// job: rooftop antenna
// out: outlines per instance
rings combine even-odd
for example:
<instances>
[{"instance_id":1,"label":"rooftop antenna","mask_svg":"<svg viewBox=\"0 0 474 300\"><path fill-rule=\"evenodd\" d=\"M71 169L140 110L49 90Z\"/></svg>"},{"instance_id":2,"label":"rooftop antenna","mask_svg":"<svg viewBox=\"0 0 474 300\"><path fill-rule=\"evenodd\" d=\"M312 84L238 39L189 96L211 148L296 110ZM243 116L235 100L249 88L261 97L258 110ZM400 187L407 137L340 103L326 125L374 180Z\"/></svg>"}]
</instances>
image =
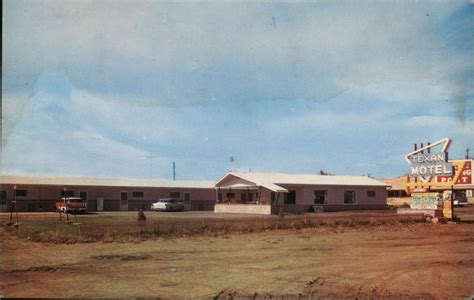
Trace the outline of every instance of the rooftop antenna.
<instances>
[{"instance_id":1,"label":"rooftop antenna","mask_svg":"<svg viewBox=\"0 0 474 300\"><path fill-rule=\"evenodd\" d=\"M153 155L153 151L152 153L151 151L149 156L146 156L147 161L149 158L150 162L149 173L149 177L152 178L152 169L153 165L152 162L154 158L155 158L157 157Z\"/></svg>"}]
</instances>

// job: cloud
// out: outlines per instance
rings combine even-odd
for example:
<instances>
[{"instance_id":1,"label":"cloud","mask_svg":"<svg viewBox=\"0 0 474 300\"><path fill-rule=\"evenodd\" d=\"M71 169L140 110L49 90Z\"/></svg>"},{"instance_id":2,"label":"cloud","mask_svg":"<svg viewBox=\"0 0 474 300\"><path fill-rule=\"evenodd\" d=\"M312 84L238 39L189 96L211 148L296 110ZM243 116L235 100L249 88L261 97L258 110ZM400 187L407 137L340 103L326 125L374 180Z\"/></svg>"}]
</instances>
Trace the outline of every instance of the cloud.
<instances>
[{"instance_id":1,"label":"cloud","mask_svg":"<svg viewBox=\"0 0 474 300\"><path fill-rule=\"evenodd\" d=\"M6 89L13 85L11 77L25 81L34 80L44 69L55 68L65 73L78 89L111 96L128 93L150 102L189 104L207 102L213 96L230 101L281 99L299 99L321 100L349 88L388 81L436 80L442 86L445 81L440 75L462 70L465 66L442 58L443 41L438 38L436 25L450 16L450 12L462 6L463 2L437 3L376 3L372 5L362 5L350 2L289 4L250 3L245 5L237 3L160 3L145 1L58 2L46 1L25 4L21 1L7 1L5 21L5 52L9 59L5 60ZM272 25L272 16L277 21L276 29Z\"/></svg>"},{"instance_id":2,"label":"cloud","mask_svg":"<svg viewBox=\"0 0 474 300\"><path fill-rule=\"evenodd\" d=\"M29 172L56 172L72 167L76 173L146 176L147 162L143 157L151 151L157 152L156 175L167 176L170 162L176 160L191 176L213 178L226 171L228 155L235 155L243 167L285 171L331 169L339 173L375 173L365 168L371 167L382 174L384 167L373 166L372 160L386 161L384 152L391 157L403 156L405 144L449 134L464 144L472 138L473 95L472 90L472 6L463 1L435 2L399 2L356 3L352 1L280 3L255 2L249 3L165 3L150 1L19 1L4 1L3 130L2 149L7 170L25 170ZM331 168L330 161L340 162L343 167Z\"/></svg>"}]
</instances>

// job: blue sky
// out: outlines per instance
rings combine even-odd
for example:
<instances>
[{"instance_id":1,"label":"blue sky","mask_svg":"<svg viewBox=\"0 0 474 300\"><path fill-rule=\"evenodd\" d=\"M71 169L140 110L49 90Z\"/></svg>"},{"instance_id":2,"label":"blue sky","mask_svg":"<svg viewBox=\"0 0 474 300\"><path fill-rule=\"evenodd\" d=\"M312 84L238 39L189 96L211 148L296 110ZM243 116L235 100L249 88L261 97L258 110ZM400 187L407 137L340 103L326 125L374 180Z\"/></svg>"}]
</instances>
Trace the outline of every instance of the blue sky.
<instances>
[{"instance_id":1,"label":"blue sky","mask_svg":"<svg viewBox=\"0 0 474 300\"><path fill-rule=\"evenodd\" d=\"M341 175L399 176L409 170L403 156L412 150L413 143L435 141L445 137L454 139L449 153L452 158L462 158L467 146L474 154L474 42L473 3L468 1L323 1L286 3L240 2L177 3L153 1L6 1L3 8L2 174L148 178L150 174L150 151L154 154L152 173L153 178L172 178L172 162L176 161L178 179L217 179L229 170L271 172L318 173L320 169Z\"/></svg>"}]
</instances>

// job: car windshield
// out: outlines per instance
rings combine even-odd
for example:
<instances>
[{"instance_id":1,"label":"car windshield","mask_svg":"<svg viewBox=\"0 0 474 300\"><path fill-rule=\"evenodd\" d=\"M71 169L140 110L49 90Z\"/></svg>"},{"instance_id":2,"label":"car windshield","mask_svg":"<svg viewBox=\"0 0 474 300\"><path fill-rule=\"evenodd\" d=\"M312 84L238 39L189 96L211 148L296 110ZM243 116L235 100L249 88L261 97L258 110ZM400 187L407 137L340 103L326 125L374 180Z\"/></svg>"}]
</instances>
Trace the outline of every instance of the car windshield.
<instances>
[{"instance_id":1,"label":"car windshield","mask_svg":"<svg viewBox=\"0 0 474 300\"><path fill-rule=\"evenodd\" d=\"M176 200L174 199L160 199L159 202L162 203L176 203Z\"/></svg>"},{"instance_id":2,"label":"car windshield","mask_svg":"<svg viewBox=\"0 0 474 300\"><path fill-rule=\"evenodd\" d=\"M83 202L83 199L77 198L74 198L67 200L72 203L79 203Z\"/></svg>"}]
</instances>

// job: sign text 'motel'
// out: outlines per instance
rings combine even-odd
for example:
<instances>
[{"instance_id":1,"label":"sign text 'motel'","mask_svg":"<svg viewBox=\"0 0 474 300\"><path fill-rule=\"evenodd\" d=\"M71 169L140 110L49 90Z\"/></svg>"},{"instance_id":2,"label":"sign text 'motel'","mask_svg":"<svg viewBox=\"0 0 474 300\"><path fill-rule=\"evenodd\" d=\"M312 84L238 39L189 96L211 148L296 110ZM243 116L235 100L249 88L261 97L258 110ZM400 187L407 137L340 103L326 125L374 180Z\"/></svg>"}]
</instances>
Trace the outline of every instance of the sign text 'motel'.
<instances>
[{"instance_id":1,"label":"sign text 'motel'","mask_svg":"<svg viewBox=\"0 0 474 300\"><path fill-rule=\"evenodd\" d=\"M446 138L425 147L420 148L406 155L405 159L410 165L410 176L419 177L428 176L451 175L453 170L452 164L448 162L448 155L447 150L450 144L450 140ZM433 151L440 148L441 145L441 149L436 152Z\"/></svg>"}]
</instances>

